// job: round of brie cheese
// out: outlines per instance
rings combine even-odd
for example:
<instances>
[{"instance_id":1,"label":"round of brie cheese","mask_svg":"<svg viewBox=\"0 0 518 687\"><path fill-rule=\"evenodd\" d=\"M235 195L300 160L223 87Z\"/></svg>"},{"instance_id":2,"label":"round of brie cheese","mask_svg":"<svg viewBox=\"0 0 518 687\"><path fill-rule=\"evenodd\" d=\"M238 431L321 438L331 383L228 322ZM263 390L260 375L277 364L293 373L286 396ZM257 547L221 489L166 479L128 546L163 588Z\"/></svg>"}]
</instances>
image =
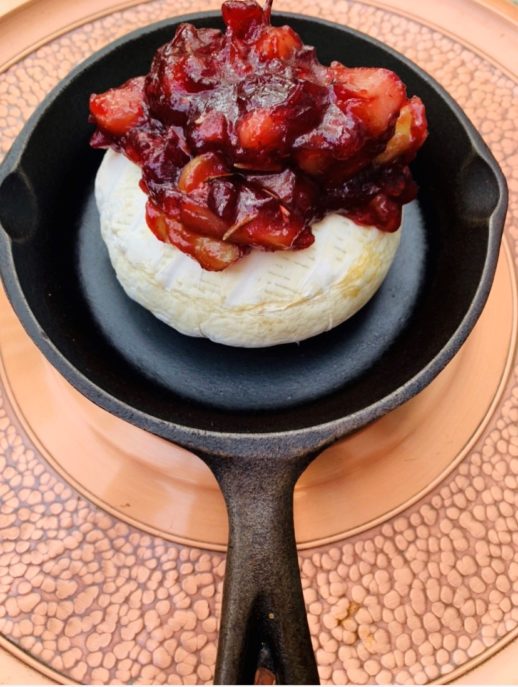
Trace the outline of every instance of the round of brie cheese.
<instances>
[{"instance_id":1,"label":"round of brie cheese","mask_svg":"<svg viewBox=\"0 0 518 687\"><path fill-rule=\"evenodd\" d=\"M206 271L192 258L173 246L158 240L147 226L145 218L146 194L139 188L140 168L120 154L108 149L97 174L95 190L103 237L118 279L128 296L152 312L155 316L183 334L207 338L222 344L244 347L262 347L301 341L335 327L353 315L373 296L385 277L396 253L402 231L387 233L376 228L356 225L352 220L333 213L312 226L316 241L308 248L297 251L266 252L255 250L221 272Z\"/></svg>"}]
</instances>

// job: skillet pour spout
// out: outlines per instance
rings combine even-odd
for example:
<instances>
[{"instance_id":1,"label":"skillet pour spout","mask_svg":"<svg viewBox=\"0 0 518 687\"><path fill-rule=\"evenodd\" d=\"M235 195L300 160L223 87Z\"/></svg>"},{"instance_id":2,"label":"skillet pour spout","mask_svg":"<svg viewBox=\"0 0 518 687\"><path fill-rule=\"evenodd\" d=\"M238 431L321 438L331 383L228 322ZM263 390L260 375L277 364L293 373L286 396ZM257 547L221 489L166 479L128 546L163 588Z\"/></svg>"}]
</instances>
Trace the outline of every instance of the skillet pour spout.
<instances>
[{"instance_id":1,"label":"skillet pour spout","mask_svg":"<svg viewBox=\"0 0 518 687\"><path fill-rule=\"evenodd\" d=\"M49 361L87 398L126 421L197 453L212 470L224 494L231 524L216 679L219 683L252 683L256 669L267 660L279 683L306 684L318 681L301 588L293 526L293 488L300 474L324 447L404 403L426 386L454 356L474 326L487 299L495 271L507 204L506 180L481 137L454 100L430 76L399 53L368 36L323 20L288 14L275 15L274 23L291 25L307 44L314 45L323 64L336 59L350 66L381 66L395 71L426 107L430 134L413 168L420 189L418 200L406 207L399 254L378 294L351 321L304 343L267 349L232 349L202 340L189 339L167 327L125 296L115 277L102 240L93 187L101 155L87 146L93 128L87 122L88 96L146 72L157 48L168 41L180 23L190 22L199 27L223 27L218 12L179 17L140 29L103 48L69 74L40 106L23 129L0 169L0 269L6 292L24 328Z\"/></svg>"}]
</instances>

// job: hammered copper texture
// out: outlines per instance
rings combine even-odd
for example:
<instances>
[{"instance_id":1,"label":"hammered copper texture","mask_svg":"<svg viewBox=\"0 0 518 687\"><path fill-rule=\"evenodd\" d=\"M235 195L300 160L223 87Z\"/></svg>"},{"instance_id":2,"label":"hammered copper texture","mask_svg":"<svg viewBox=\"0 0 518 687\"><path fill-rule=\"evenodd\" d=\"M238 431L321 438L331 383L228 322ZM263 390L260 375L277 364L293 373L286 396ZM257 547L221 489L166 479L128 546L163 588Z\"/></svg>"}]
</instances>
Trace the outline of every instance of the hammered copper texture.
<instances>
[{"instance_id":1,"label":"hammered copper texture","mask_svg":"<svg viewBox=\"0 0 518 687\"><path fill-rule=\"evenodd\" d=\"M476 446L442 483L399 516L341 543L301 552L300 563L311 632L323 683L421 683L444 678L518 630L518 521L518 382L513 376ZM0 420L0 634L70 680L92 683L208 683L213 676L224 564L223 555L167 542L114 519L75 492L37 453L3 393ZM352 26L387 42L421 65L449 89L481 131L507 174L512 195L507 233L517 252L516 195L518 188L516 157L516 86L507 75L460 43L416 22L357 2L297 2L291 0L277 3L277 8L317 15ZM5 153L30 112L56 82L90 53L132 29L166 17L202 9L200 2L154 1L91 23L45 45L0 76L0 150ZM203 8L216 8L220 2L205 2Z\"/></svg>"}]
</instances>

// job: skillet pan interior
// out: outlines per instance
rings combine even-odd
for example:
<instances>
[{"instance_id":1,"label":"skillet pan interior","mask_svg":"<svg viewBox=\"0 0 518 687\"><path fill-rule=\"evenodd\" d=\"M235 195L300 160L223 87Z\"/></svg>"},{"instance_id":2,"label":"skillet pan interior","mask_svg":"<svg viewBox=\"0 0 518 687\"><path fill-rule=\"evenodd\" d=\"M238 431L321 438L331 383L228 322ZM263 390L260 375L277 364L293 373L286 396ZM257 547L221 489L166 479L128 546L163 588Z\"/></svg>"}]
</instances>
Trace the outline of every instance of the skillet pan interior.
<instances>
[{"instance_id":1,"label":"skillet pan interior","mask_svg":"<svg viewBox=\"0 0 518 687\"><path fill-rule=\"evenodd\" d=\"M409 94L420 95L428 111L430 135L413 169L421 189L417 202L407 207L402 248L385 284L372 302L348 323L302 344L251 350L234 349L179 335L127 298L118 286L99 235L99 222L93 198L93 180L102 155L87 146L92 127L87 124L87 97L147 71L153 52L171 37L178 21L161 23L129 35L93 56L60 85L34 116L3 167L16 170L3 181L0 190L1 220L13 240L1 251L6 288L24 324L55 365L91 399L121 415L119 400L133 413L128 419L143 426L143 416L203 430L242 432L280 431L309 427L354 414L376 405L405 385L417 392L444 366L467 335L486 300L495 266L505 205L505 185L490 154L460 110L433 80L404 58L370 38L349 29L294 15L275 15L274 24L290 23L306 42L315 45L322 63L337 59L351 66L382 66L395 70L407 85ZM222 25L214 12L188 19L199 26Z\"/></svg>"}]
</instances>

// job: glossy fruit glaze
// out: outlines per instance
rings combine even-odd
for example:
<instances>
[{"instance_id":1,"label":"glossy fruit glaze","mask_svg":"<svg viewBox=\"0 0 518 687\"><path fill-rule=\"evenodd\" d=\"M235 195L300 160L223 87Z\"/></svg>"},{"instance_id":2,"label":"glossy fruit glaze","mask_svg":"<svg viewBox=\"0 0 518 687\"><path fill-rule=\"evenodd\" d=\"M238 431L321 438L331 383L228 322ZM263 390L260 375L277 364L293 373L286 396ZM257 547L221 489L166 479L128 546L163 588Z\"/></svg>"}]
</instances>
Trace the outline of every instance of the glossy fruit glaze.
<instances>
[{"instance_id":1,"label":"glossy fruit glaze","mask_svg":"<svg viewBox=\"0 0 518 687\"><path fill-rule=\"evenodd\" d=\"M424 107L418 96L408 97L403 83L394 72L381 68L348 68L337 61L326 67L318 62L314 48L303 44L296 32L288 26L276 27L270 24L271 3L262 8L253 0L228 0L221 6L226 32L181 24L172 40L156 52L149 73L90 98L91 120L97 127L90 143L97 148L114 148L142 167L141 188L148 194L146 217L149 227L160 240L171 243L210 270L222 270L252 249L273 250L304 249L315 241L310 224L331 212L338 212L363 225L374 225L385 231L395 231L400 225L402 205L415 197L417 189L408 166L428 134Z\"/></svg>"}]
</instances>

